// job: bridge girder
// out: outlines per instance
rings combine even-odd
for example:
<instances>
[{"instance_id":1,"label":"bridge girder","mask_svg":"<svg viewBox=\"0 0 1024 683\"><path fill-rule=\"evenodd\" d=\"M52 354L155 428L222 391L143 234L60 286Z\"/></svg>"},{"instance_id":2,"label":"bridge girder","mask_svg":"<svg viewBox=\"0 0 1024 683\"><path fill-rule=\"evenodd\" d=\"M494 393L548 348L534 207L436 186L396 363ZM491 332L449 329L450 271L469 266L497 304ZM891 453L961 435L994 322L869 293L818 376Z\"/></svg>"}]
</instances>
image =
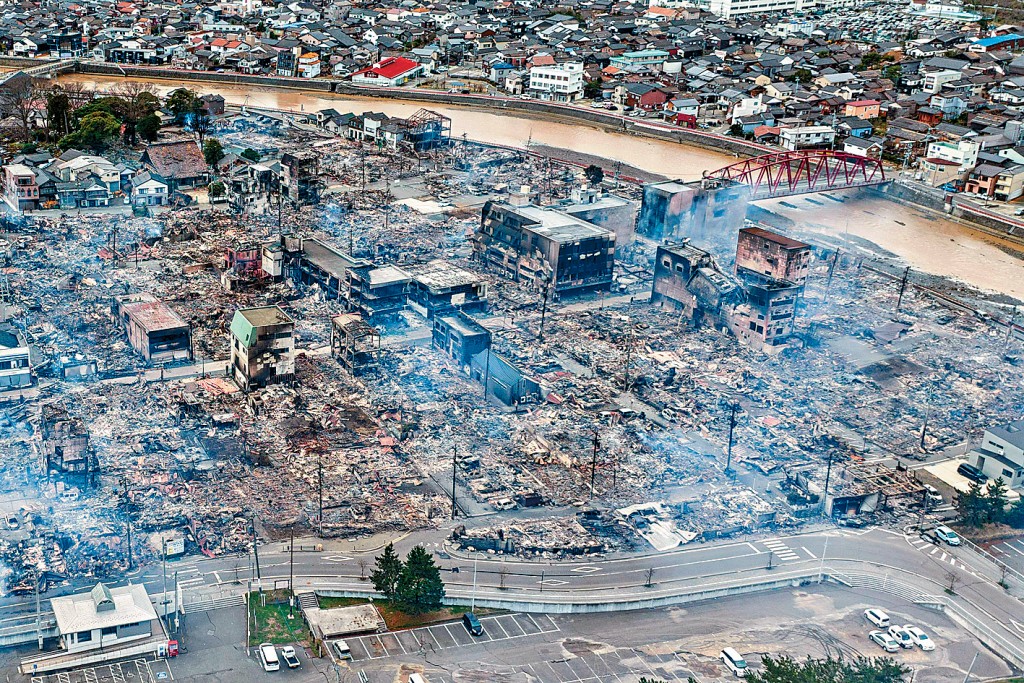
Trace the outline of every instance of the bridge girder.
<instances>
[{"instance_id":1,"label":"bridge girder","mask_svg":"<svg viewBox=\"0 0 1024 683\"><path fill-rule=\"evenodd\" d=\"M751 192L751 200L881 184L887 181L881 161L834 150L800 150L774 153L746 159L712 172L705 172L704 178L725 179L749 185Z\"/></svg>"}]
</instances>

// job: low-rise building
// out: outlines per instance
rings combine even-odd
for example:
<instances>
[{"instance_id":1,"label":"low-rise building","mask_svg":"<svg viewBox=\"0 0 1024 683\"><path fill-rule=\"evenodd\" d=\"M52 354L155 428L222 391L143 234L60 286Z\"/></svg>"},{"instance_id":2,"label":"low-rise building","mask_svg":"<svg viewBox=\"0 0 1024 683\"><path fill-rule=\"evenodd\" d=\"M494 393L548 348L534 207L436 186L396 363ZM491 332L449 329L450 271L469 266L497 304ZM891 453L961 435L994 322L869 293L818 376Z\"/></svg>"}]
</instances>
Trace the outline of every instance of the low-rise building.
<instances>
[{"instance_id":1,"label":"low-rise building","mask_svg":"<svg viewBox=\"0 0 1024 683\"><path fill-rule=\"evenodd\" d=\"M156 634L161 634L163 630L145 587L140 584L131 584L122 587L110 588L99 582L90 592L53 598L50 602L56 619L62 648L71 654L95 650L115 650L135 641L145 640Z\"/></svg>"},{"instance_id":2,"label":"low-rise building","mask_svg":"<svg viewBox=\"0 0 1024 683\"><path fill-rule=\"evenodd\" d=\"M354 84L384 87L395 87L403 85L413 79L422 76L426 70L424 66L410 59L402 57L390 57L352 74L351 80Z\"/></svg>"},{"instance_id":3,"label":"low-rise building","mask_svg":"<svg viewBox=\"0 0 1024 683\"><path fill-rule=\"evenodd\" d=\"M1024 488L1024 419L1005 424L986 429L982 442L969 453L968 460L991 479L1002 478L1009 488Z\"/></svg>"},{"instance_id":4,"label":"low-rise building","mask_svg":"<svg viewBox=\"0 0 1024 683\"><path fill-rule=\"evenodd\" d=\"M295 378L295 355L294 322L283 310L276 306L240 309L235 312L230 328L231 340L231 374L238 385L245 390L291 380Z\"/></svg>"},{"instance_id":5,"label":"low-rise building","mask_svg":"<svg viewBox=\"0 0 1024 683\"><path fill-rule=\"evenodd\" d=\"M0 391L31 386L32 382L31 359L31 351L24 335L12 325L4 324L0 326Z\"/></svg>"},{"instance_id":6,"label":"low-rise building","mask_svg":"<svg viewBox=\"0 0 1024 683\"><path fill-rule=\"evenodd\" d=\"M735 263L737 275L744 279L755 280L783 280L800 285L804 284L809 272L811 256L811 247L807 244L759 227L752 227L739 230Z\"/></svg>"},{"instance_id":7,"label":"low-rise building","mask_svg":"<svg viewBox=\"0 0 1024 683\"><path fill-rule=\"evenodd\" d=\"M571 102L581 98L583 94L583 62L567 62L562 64L535 66L529 70L529 94L541 100L561 102Z\"/></svg>"},{"instance_id":8,"label":"low-rise building","mask_svg":"<svg viewBox=\"0 0 1024 683\"><path fill-rule=\"evenodd\" d=\"M160 364L191 359L191 331L189 325L165 303L156 299L151 293L139 293L115 297L113 309L114 314L124 327L130 343L151 364Z\"/></svg>"},{"instance_id":9,"label":"low-rise building","mask_svg":"<svg viewBox=\"0 0 1024 683\"><path fill-rule=\"evenodd\" d=\"M779 136L780 145L787 150L794 151L805 149L816 149L830 146L835 142L836 131L830 126L816 125L805 126L780 129Z\"/></svg>"},{"instance_id":10,"label":"low-rise building","mask_svg":"<svg viewBox=\"0 0 1024 683\"><path fill-rule=\"evenodd\" d=\"M169 185L158 173L150 171L146 171L139 174L131 180L131 203L136 206L159 206L168 204L169 192Z\"/></svg>"},{"instance_id":11,"label":"low-rise building","mask_svg":"<svg viewBox=\"0 0 1024 683\"><path fill-rule=\"evenodd\" d=\"M39 201L39 187L37 183L35 170L24 164L8 164L3 167L4 173L4 198L7 203L14 211L19 212L36 209Z\"/></svg>"},{"instance_id":12,"label":"low-rise building","mask_svg":"<svg viewBox=\"0 0 1024 683\"><path fill-rule=\"evenodd\" d=\"M468 312L485 310L488 302L488 289L486 281L479 275L449 262L441 260L434 260L422 265L405 268L411 277L408 294L410 307L429 319L434 317L437 312L456 309Z\"/></svg>"},{"instance_id":13,"label":"low-rise building","mask_svg":"<svg viewBox=\"0 0 1024 683\"><path fill-rule=\"evenodd\" d=\"M450 313L435 316L432 331L432 345L454 359L462 366L469 366L473 356L487 349L490 345L491 336L489 331L467 315L458 310Z\"/></svg>"}]
</instances>

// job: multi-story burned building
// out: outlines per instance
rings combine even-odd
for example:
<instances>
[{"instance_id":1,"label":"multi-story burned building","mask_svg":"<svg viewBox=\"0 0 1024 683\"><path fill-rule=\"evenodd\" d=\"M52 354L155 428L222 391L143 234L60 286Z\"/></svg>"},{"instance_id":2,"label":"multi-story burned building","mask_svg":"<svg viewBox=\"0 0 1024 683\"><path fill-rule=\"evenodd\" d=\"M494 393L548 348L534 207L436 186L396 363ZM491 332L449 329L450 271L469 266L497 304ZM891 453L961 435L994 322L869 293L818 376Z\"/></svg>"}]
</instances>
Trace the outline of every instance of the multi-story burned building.
<instances>
[{"instance_id":1,"label":"multi-story burned building","mask_svg":"<svg viewBox=\"0 0 1024 683\"><path fill-rule=\"evenodd\" d=\"M237 384L244 390L292 380L295 376L295 356L294 321L277 306L237 309L230 325L231 343L231 373Z\"/></svg>"},{"instance_id":2,"label":"multi-story burned building","mask_svg":"<svg viewBox=\"0 0 1024 683\"><path fill-rule=\"evenodd\" d=\"M634 240L638 208L637 202L603 192L599 188L589 187L578 187L573 190L570 203L560 206L560 210L570 215L611 231L615 234L615 244L617 248L630 244Z\"/></svg>"},{"instance_id":3,"label":"multi-story burned building","mask_svg":"<svg viewBox=\"0 0 1024 683\"><path fill-rule=\"evenodd\" d=\"M461 366L469 366L473 356L487 349L491 342L491 336L489 331L467 315L459 311L455 311L451 313L435 316L433 323L432 336L432 344L449 356L458 361Z\"/></svg>"},{"instance_id":4,"label":"multi-story burned building","mask_svg":"<svg viewBox=\"0 0 1024 683\"><path fill-rule=\"evenodd\" d=\"M112 312L124 327L130 343L149 363L158 364L187 360L192 357L191 342L191 331L189 325L165 303L156 299L152 294L143 292L115 297L112 307Z\"/></svg>"},{"instance_id":5,"label":"multi-story burned building","mask_svg":"<svg viewBox=\"0 0 1024 683\"><path fill-rule=\"evenodd\" d=\"M727 329L747 346L770 353L782 349L792 335L797 300L803 286L779 280L742 281L720 269L709 252L686 243L661 245L657 250L651 302L679 310L684 318L695 324L705 323Z\"/></svg>"},{"instance_id":6,"label":"multi-story burned building","mask_svg":"<svg viewBox=\"0 0 1024 683\"><path fill-rule=\"evenodd\" d=\"M556 294L609 289L612 280L614 261L615 235L610 231L556 210L532 205L523 195L515 195L507 202L488 201L484 206L481 224L472 238L474 255L486 265L497 269L505 276L516 281L524 282L539 291L549 288Z\"/></svg>"},{"instance_id":7,"label":"multi-story burned building","mask_svg":"<svg viewBox=\"0 0 1024 683\"><path fill-rule=\"evenodd\" d=\"M693 182L667 181L645 185L643 199L637 223L637 233L655 240L678 240L689 239L710 249L717 256L724 257L731 251L735 232L744 223L749 197L749 188L744 184L718 179L704 179Z\"/></svg>"},{"instance_id":8,"label":"multi-story burned building","mask_svg":"<svg viewBox=\"0 0 1024 683\"><path fill-rule=\"evenodd\" d=\"M55 472L67 474L84 474L97 469L96 458L90 446L90 434L83 420L77 417L72 417L64 407L54 404L44 404L40 412L38 437L43 468L46 473Z\"/></svg>"},{"instance_id":9,"label":"multi-story burned building","mask_svg":"<svg viewBox=\"0 0 1024 683\"><path fill-rule=\"evenodd\" d=\"M379 365L381 348L380 343L380 333L370 325L358 313L346 313L332 317L331 344L331 355L354 376L376 371Z\"/></svg>"},{"instance_id":10,"label":"multi-story burned building","mask_svg":"<svg viewBox=\"0 0 1024 683\"><path fill-rule=\"evenodd\" d=\"M435 313L455 309L469 312L486 310L488 291L487 284L479 275L444 260L434 260L424 264L405 268L411 277L408 295L410 307L428 319L434 318Z\"/></svg>"},{"instance_id":11,"label":"multi-story burned building","mask_svg":"<svg viewBox=\"0 0 1024 683\"><path fill-rule=\"evenodd\" d=\"M10 324L2 324L0 328L0 390L28 387L32 384L31 353L29 345L24 335Z\"/></svg>"},{"instance_id":12,"label":"multi-story burned building","mask_svg":"<svg viewBox=\"0 0 1024 683\"><path fill-rule=\"evenodd\" d=\"M759 227L751 227L739 230L735 262L737 275L746 280L784 281L802 286L806 281L810 266L811 256L811 247L807 244Z\"/></svg>"},{"instance_id":13,"label":"multi-story burned building","mask_svg":"<svg viewBox=\"0 0 1024 683\"><path fill-rule=\"evenodd\" d=\"M279 185L281 194L295 203L302 204L319 202L320 187L319 154L313 150L305 150L300 152L286 152L280 159L281 172Z\"/></svg>"}]
</instances>

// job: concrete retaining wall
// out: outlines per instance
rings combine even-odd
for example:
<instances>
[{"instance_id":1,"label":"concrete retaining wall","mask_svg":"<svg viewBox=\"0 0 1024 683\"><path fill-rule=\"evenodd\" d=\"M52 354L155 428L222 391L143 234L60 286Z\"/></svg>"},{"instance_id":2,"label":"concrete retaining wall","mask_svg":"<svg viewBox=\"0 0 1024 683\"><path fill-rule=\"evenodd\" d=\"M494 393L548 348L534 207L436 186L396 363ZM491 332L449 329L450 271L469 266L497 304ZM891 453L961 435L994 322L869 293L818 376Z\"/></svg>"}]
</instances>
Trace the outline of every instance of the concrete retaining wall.
<instances>
[{"instance_id":1,"label":"concrete retaining wall","mask_svg":"<svg viewBox=\"0 0 1024 683\"><path fill-rule=\"evenodd\" d=\"M88 62L76 64L75 71L83 74L153 78L172 80L218 83L231 83L297 89L321 92L332 92L333 81L250 75L224 72L225 73L193 71L164 68L109 64Z\"/></svg>"},{"instance_id":2,"label":"concrete retaining wall","mask_svg":"<svg viewBox=\"0 0 1024 683\"><path fill-rule=\"evenodd\" d=\"M885 185L869 190L889 199L903 203L907 203L925 207L940 211L944 210L944 193L938 191L934 192L896 182L890 182Z\"/></svg>"}]
</instances>

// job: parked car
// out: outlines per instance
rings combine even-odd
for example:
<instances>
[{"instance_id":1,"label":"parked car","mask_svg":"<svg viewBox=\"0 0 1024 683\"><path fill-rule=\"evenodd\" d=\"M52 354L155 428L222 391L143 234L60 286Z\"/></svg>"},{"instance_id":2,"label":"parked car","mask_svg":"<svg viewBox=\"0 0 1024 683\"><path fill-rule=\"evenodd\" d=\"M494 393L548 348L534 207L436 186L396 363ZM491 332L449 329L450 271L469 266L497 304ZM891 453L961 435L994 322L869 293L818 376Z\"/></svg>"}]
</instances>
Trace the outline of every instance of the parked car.
<instances>
[{"instance_id":1,"label":"parked car","mask_svg":"<svg viewBox=\"0 0 1024 683\"><path fill-rule=\"evenodd\" d=\"M337 640L332 642L333 648L337 657L340 661L352 660L352 654L350 649L345 640Z\"/></svg>"},{"instance_id":2,"label":"parked car","mask_svg":"<svg viewBox=\"0 0 1024 683\"><path fill-rule=\"evenodd\" d=\"M463 614L463 623L468 632L473 636L478 637L483 635L483 626L477 617L472 612L468 612Z\"/></svg>"},{"instance_id":3,"label":"parked car","mask_svg":"<svg viewBox=\"0 0 1024 683\"><path fill-rule=\"evenodd\" d=\"M869 633L869 639L881 647L887 652L892 653L897 651L900 649L900 645L886 632L876 630Z\"/></svg>"},{"instance_id":4,"label":"parked car","mask_svg":"<svg viewBox=\"0 0 1024 683\"><path fill-rule=\"evenodd\" d=\"M943 503L943 498L939 491L929 484L925 484L924 487L926 500L930 504L938 505Z\"/></svg>"},{"instance_id":5,"label":"parked car","mask_svg":"<svg viewBox=\"0 0 1024 683\"><path fill-rule=\"evenodd\" d=\"M7 527L11 530L16 530L20 528L20 523L16 516L12 514L6 516L6 523Z\"/></svg>"},{"instance_id":6,"label":"parked car","mask_svg":"<svg viewBox=\"0 0 1024 683\"><path fill-rule=\"evenodd\" d=\"M918 646L924 651L931 651L935 650L935 644L923 630L918 627L911 625L904 625L903 629L909 634L917 646Z\"/></svg>"},{"instance_id":7,"label":"parked car","mask_svg":"<svg viewBox=\"0 0 1024 683\"><path fill-rule=\"evenodd\" d=\"M864 614L868 621L880 628L888 628L890 625L890 620L888 615L879 609L875 608L870 608L865 610Z\"/></svg>"},{"instance_id":8,"label":"parked car","mask_svg":"<svg viewBox=\"0 0 1024 683\"><path fill-rule=\"evenodd\" d=\"M720 657L727 668L737 677L745 677L749 670L747 664L741 655L733 648L727 647L720 652Z\"/></svg>"},{"instance_id":9,"label":"parked car","mask_svg":"<svg viewBox=\"0 0 1024 683\"><path fill-rule=\"evenodd\" d=\"M281 657L284 661L287 667L291 669L298 668L302 665L301 664L297 656L296 649L292 646L286 646L281 649Z\"/></svg>"},{"instance_id":10,"label":"parked car","mask_svg":"<svg viewBox=\"0 0 1024 683\"><path fill-rule=\"evenodd\" d=\"M915 647L915 644L910 634L902 627L897 625L889 626L888 635L894 639L899 644L901 648L908 649Z\"/></svg>"},{"instance_id":11,"label":"parked car","mask_svg":"<svg viewBox=\"0 0 1024 683\"><path fill-rule=\"evenodd\" d=\"M259 646L259 657L264 670L267 672L279 671L280 667L280 663L275 646L270 643L264 643Z\"/></svg>"},{"instance_id":12,"label":"parked car","mask_svg":"<svg viewBox=\"0 0 1024 683\"><path fill-rule=\"evenodd\" d=\"M983 483L987 482L988 478L982 471L975 466L965 462L959 465L957 472L966 478L979 483Z\"/></svg>"},{"instance_id":13,"label":"parked car","mask_svg":"<svg viewBox=\"0 0 1024 683\"><path fill-rule=\"evenodd\" d=\"M944 525L940 525L933 530L933 538L935 542L943 542L951 546L957 546L961 545L961 540L955 531Z\"/></svg>"}]
</instances>

